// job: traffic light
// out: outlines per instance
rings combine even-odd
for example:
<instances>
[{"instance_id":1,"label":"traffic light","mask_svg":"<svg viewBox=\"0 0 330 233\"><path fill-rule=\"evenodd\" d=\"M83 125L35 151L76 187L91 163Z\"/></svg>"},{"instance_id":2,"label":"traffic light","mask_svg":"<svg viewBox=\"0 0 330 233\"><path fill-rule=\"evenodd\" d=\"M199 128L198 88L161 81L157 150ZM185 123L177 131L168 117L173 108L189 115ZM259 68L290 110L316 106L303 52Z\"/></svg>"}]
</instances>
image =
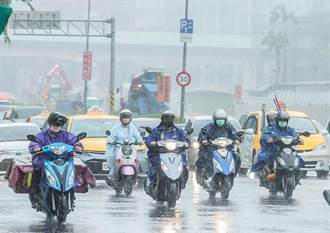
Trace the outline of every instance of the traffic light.
<instances>
[{"instance_id":1,"label":"traffic light","mask_svg":"<svg viewBox=\"0 0 330 233\"><path fill-rule=\"evenodd\" d=\"M7 26L8 19L10 16L12 12L12 8L5 6L0 4L0 34L4 31L6 24Z\"/></svg>"}]
</instances>

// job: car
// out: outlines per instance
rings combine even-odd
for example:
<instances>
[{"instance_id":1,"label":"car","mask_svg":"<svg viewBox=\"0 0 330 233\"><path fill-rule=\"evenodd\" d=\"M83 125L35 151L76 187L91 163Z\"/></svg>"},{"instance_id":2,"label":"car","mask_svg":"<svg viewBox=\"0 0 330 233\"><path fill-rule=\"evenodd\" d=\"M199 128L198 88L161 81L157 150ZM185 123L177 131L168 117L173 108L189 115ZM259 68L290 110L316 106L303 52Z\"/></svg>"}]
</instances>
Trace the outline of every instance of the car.
<instances>
[{"instance_id":1,"label":"car","mask_svg":"<svg viewBox=\"0 0 330 233\"><path fill-rule=\"evenodd\" d=\"M190 169L194 169L196 161L197 161L199 148L199 143L197 142L198 136L202 128L203 127L208 124L212 122L212 116L208 115L206 116L198 116L192 117L188 120L191 120L193 129L194 130L190 138L192 146L188 149L188 160ZM233 126L236 131L239 131L241 127L240 126L240 125L236 119L230 116L228 119L229 123Z\"/></svg>"},{"instance_id":2,"label":"car","mask_svg":"<svg viewBox=\"0 0 330 233\"><path fill-rule=\"evenodd\" d=\"M26 157L31 157L30 152L29 154L28 148L29 142L26 135L32 134L34 135L41 131L37 125L31 123L27 123L23 122L15 123L9 122L11 123L6 123L0 124L0 175L4 175L9 167L13 159L26 159Z\"/></svg>"},{"instance_id":3,"label":"car","mask_svg":"<svg viewBox=\"0 0 330 233\"><path fill-rule=\"evenodd\" d=\"M292 111L288 111L290 117L289 126L293 128L296 132L300 133L307 131L311 133L311 137L302 137L304 144L297 147L297 152L300 153L305 163L305 167L301 169L305 174L309 171L316 171L318 177L326 177L329 172L329 151L325 139L313 122L312 119L302 112ZM263 122L267 123L267 121L263 120L262 111L250 113L247 119L242 127L245 132L244 140L240 147L241 149L241 158L242 162L241 167L246 169L250 169L255 160L260 148L260 142L262 131L262 126Z\"/></svg>"},{"instance_id":4,"label":"car","mask_svg":"<svg viewBox=\"0 0 330 233\"><path fill-rule=\"evenodd\" d=\"M326 128L319 122L317 120L313 120L313 122L318 129L319 132L321 132L319 133L323 135L326 141L328 148L329 153L330 151L330 134Z\"/></svg>"},{"instance_id":5,"label":"car","mask_svg":"<svg viewBox=\"0 0 330 233\"><path fill-rule=\"evenodd\" d=\"M26 121L29 117L38 115L39 114L44 111L44 108L41 106L16 106L7 111L3 119L8 120L22 121Z\"/></svg>"}]
</instances>

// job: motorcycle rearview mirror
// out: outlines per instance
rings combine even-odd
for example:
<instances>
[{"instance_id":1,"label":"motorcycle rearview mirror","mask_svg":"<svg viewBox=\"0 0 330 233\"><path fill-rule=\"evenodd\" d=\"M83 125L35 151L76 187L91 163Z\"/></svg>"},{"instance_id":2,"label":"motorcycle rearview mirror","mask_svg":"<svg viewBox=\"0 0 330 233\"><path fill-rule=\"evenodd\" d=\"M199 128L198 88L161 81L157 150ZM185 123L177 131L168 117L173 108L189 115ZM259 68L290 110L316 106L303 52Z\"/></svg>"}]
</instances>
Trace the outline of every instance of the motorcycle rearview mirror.
<instances>
[{"instance_id":1,"label":"motorcycle rearview mirror","mask_svg":"<svg viewBox=\"0 0 330 233\"><path fill-rule=\"evenodd\" d=\"M108 130L106 130L105 133L108 137L109 136L111 135L111 132Z\"/></svg>"},{"instance_id":2,"label":"motorcycle rearview mirror","mask_svg":"<svg viewBox=\"0 0 330 233\"><path fill-rule=\"evenodd\" d=\"M150 134L152 133L152 129L149 127L145 127L146 131Z\"/></svg>"},{"instance_id":3,"label":"motorcycle rearview mirror","mask_svg":"<svg viewBox=\"0 0 330 233\"><path fill-rule=\"evenodd\" d=\"M141 137L145 137L146 136L146 132L142 131L143 132L140 132Z\"/></svg>"},{"instance_id":4,"label":"motorcycle rearview mirror","mask_svg":"<svg viewBox=\"0 0 330 233\"><path fill-rule=\"evenodd\" d=\"M185 130L188 135L192 134L194 131L193 127L192 126L192 122L190 118L186 124L185 129Z\"/></svg>"},{"instance_id":5,"label":"motorcycle rearview mirror","mask_svg":"<svg viewBox=\"0 0 330 233\"><path fill-rule=\"evenodd\" d=\"M239 130L238 132L238 136L240 136L240 137L244 135L245 133L245 131L243 130Z\"/></svg>"},{"instance_id":6,"label":"motorcycle rearview mirror","mask_svg":"<svg viewBox=\"0 0 330 233\"><path fill-rule=\"evenodd\" d=\"M303 132L302 135L306 137L310 137L311 133L307 131Z\"/></svg>"},{"instance_id":7,"label":"motorcycle rearview mirror","mask_svg":"<svg viewBox=\"0 0 330 233\"><path fill-rule=\"evenodd\" d=\"M82 132L78 134L77 137L77 141L79 141L87 137L87 133L86 132Z\"/></svg>"},{"instance_id":8,"label":"motorcycle rearview mirror","mask_svg":"<svg viewBox=\"0 0 330 233\"><path fill-rule=\"evenodd\" d=\"M37 139L35 135L27 135L27 139L32 142L37 142Z\"/></svg>"}]
</instances>

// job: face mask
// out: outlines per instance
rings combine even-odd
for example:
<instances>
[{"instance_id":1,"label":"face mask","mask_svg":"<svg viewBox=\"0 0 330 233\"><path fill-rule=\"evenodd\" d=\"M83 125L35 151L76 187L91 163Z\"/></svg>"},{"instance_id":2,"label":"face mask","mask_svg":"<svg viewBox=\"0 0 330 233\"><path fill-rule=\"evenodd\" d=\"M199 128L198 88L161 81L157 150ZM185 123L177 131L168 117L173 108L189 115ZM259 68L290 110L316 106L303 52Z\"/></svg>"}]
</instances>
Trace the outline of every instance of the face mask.
<instances>
[{"instance_id":1,"label":"face mask","mask_svg":"<svg viewBox=\"0 0 330 233\"><path fill-rule=\"evenodd\" d=\"M57 126L51 125L50 128L51 131L55 133L57 133L61 130L61 126Z\"/></svg>"},{"instance_id":2,"label":"face mask","mask_svg":"<svg viewBox=\"0 0 330 233\"><path fill-rule=\"evenodd\" d=\"M288 122L286 121L279 121L278 124L279 127L282 128L286 128L288 124Z\"/></svg>"},{"instance_id":3,"label":"face mask","mask_svg":"<svg viewBox=\"0 0 330 233\"><path fill-rule=\"evenodd\" d=\"M225 120L223 119L218 119L217 121L216 119L216 124L219 126L223 126L225 124Z\"/></svg>"}]
</instances>

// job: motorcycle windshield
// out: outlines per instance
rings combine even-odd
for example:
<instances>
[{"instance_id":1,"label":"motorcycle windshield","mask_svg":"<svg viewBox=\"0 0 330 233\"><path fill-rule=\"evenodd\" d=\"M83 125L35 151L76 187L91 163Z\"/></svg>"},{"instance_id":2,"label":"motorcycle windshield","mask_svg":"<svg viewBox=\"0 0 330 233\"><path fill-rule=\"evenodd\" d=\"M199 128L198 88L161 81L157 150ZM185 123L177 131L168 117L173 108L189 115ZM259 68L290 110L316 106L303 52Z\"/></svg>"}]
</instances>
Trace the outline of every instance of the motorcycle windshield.
<instances>
[{"instance_id":1,"label":"motorcycle windshield","mask_svg":"<svg viewBox=\"0 0 330 233\"><path fill-rule=\"evenodd\" d=\"M74 149L72 145L64 144L66 143L54 143L46 146L42 147L43 152L47 154L51 154L54 157L59 157L72 152L74 151Z\"/></svg>"}]
</instances>

